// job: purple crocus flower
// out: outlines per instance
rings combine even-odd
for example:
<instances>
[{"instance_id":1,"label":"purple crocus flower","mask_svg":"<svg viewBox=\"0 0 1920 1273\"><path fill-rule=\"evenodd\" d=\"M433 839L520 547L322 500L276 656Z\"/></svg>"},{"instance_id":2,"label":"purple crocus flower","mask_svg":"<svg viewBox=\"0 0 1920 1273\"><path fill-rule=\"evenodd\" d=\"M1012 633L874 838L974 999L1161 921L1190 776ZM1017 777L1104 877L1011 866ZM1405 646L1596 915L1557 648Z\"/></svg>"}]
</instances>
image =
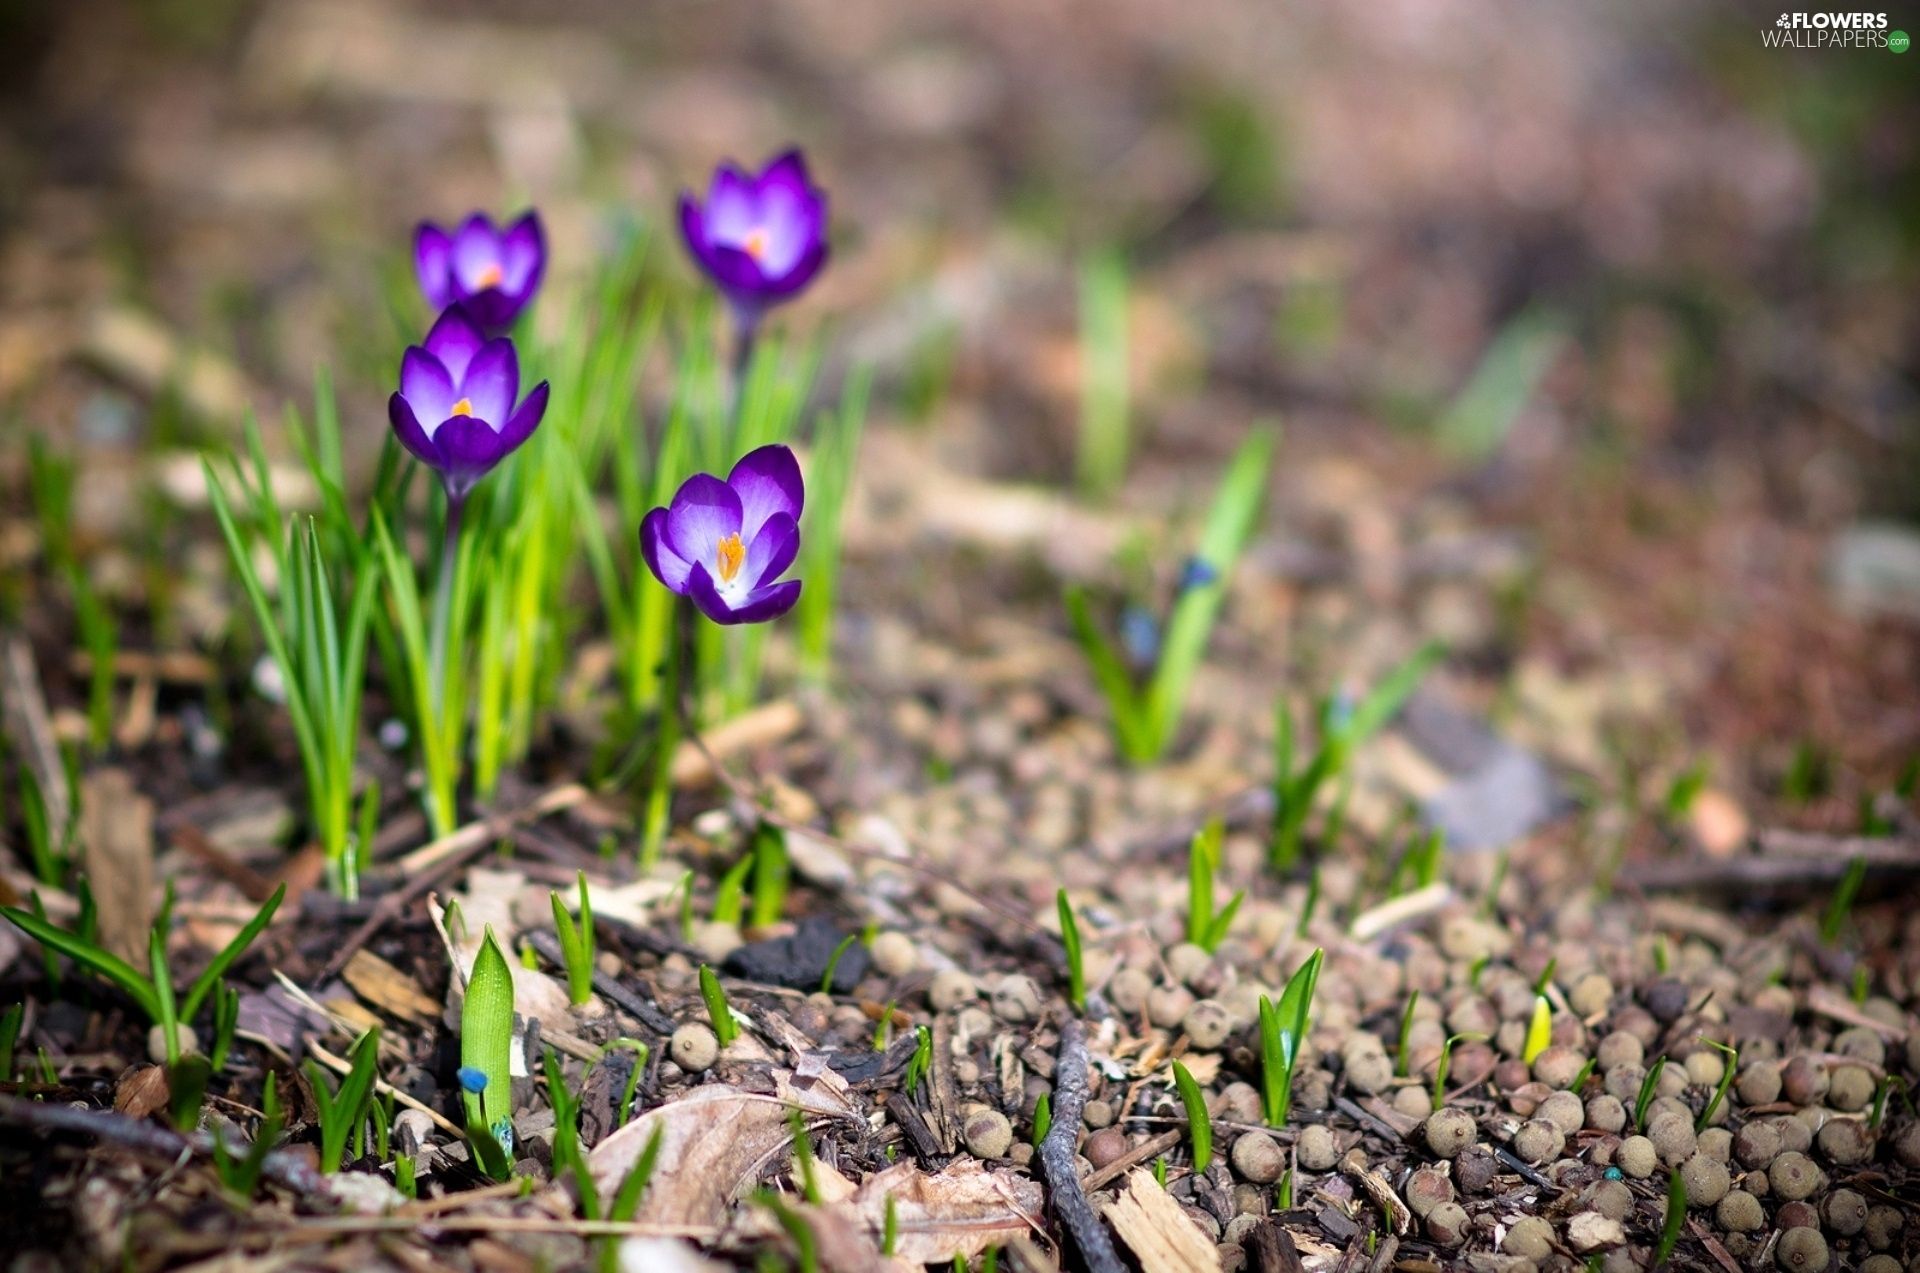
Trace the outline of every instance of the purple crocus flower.
<instances>
[{"instance_id":1,"label":"purple crocus flower","mask_svg":"<svg viewBox=\"0 0 1920 1273\"><path fill-rule=\"evenodd\" d=\"M479 480L531 435L542 419L549 398L549 383L542 381L518 405L519 368L512 340L503 337L488 339L468 312L457 305L444 310L421 346L410 346L403 355L399 390L389 398L390 422L399 440L414 456L440 473L451 503L460 503Z\"/></svg>"},{"instance_id":2,"label":"purple crocus flower","mask_svg":"<svg viewBox=\"0 0 1920 1273\"><path fill-rule=\"evenodd\" d=\"M695 261L729 300L742 327L751 327L767 308L793 297L813 279L827 260L827 195L810 183L804 158L796 148L777 156L758 175L750 175L731 162L721 164L713 176L704 205L689 191L682 194L680 206L682 234Z\"/></svg>"},{"instance_id":3,"label":"purple crocus flower","mask_svg":"<svg viewBox=\"0 0 1920 1273\"><path fill-rule=\"evenodd\" d=\"M725 625L762 622L784 615L797 602L802 581L774 582L795 561L800 545L798 522L805 495L799 464L788 446L773 444L756 449L737 462L725 481L707 474L695 474L681 485L668 507L649 510L640 527L641 554L656 577L671 591L687 598L714 623Z\"/></svg>"},{"instance_id":4,"label":"purple crocus flower","mask_svg":"<svg viewBox=\"0 0 1920 1273\"><path fill-rule=\"evenodd\" d=\"M544 235L537 213L530 210L502 229L481 213L474 212L451 233L429 222L421 222L415 233L416 272L422 292L437 311L457 304L464 306L483 329L494 334L504 333L531 300L541 280L546 262Z\"/></svg>"}]
</instances>

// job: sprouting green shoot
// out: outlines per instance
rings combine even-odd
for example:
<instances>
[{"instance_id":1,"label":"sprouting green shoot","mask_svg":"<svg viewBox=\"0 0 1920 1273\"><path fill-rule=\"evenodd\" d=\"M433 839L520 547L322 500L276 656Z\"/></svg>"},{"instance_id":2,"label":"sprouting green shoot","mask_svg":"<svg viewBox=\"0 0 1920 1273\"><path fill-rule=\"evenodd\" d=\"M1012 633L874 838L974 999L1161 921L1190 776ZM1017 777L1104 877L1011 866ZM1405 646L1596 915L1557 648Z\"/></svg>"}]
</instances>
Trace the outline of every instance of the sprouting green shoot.
<instances>
[{"instance_id":1,"label":"sprouting green shoot","mask_svg":"<svg viewBox=\"0 0 1920 1273\"><path fill-rule=\"evenodd\" d=\"M1218 817L1207 822L1191 841L1189 856L1189 894L1187 940L1212 954L1218 949L1246 895L1245 890L1239 890L1217 914L1214 905L1215 876L1219 868L1225 826Z\"/></svg>"},{"instance_id":2,"label":"sprouting green shoot","mask_svg":"<svg viewBox=\"0 0 1920 1273\"><path fill-rule=\"evenodd\" d=\"M1856 856L1850 860L1843 876L1836 888L1819 926L1819 935L1823 944L1831 946L1837 942L1845 926L1856 898L1865 880L1867 869L1867 862L1864 856Z\"/></svg>"},{"instance_id":3,"label":"sprouting green shoot","mask_svg":"<svg viewBox=\"0 0 1920 1273\"><path fill-rule=\"evenodd\" d=\"M897 1001L889 1000L879 1016L872 1039L872 1049L876 1052L883 1052L891 1045L893 1025L896 1012Z\"/></svg>"},{"instance_id":4,"label":"sprouting green shoot","mask_svg":"<svg viewBox=\"0 0 1920 1273\"><path fill-rule=\"evenodd\" d=\"M1457 1043L1480 1040L1485 1037L1479 1033L1465 1032L1451 1035L1444 1040L1437 1062L1430 1094L1432 1107L1436 1110L1444 1107L1445 1088L1450 1072L1452 1050Z\"/></svg>"},{"instance_id":5,"label":"sprouting green shoot","mask_svg":"<svg viewBox=\"0 0 1920 1273\"><path fill-rule=\"evenodd\" d=\"M410 1155L397 1155L393 1161L395 1189L408 1200L415 1200L418 1196L415 1159Z\"/></svg>"},{"instance_id":6,"label":"sprouting green shoot","mask_svg":"<svg viewBox=\"0 0 1920 1273\"><path fill-rule=\"evenodd\" d=\"M1155 1158L1153 1166L1153 1172L1156 1182L1163 1190L1167 1187L1168 1175L1167 1162L1164 1154Z\"/></svg>"},{"instance_id":7,"label":"sprouting green shoot","mask_svg":"<svg viewBox=\"0 0 1920 1273\"><path fill-rule=\"evenodd\" d=\"M1414 1013L1420 997L1418 988L1410 992L1408 1000L1402 1014L1395 1059L1395 1075L1404 1078L1409 1072L1409 1047L1411 1031L1414 1023Z\"/></svg>"},{"instance_id":8,"label":"sprouting green shoot","mask_svg":"<svg viewBox=\"0 0 1920 1273\"><path fill-rule=\"evenodd\" d=\"M71 817L66 818L66 828L61 838L69 843L55 844L52 822L45 795L38 779L31 767L22 765L19 770L19 798L21 819L35 879L48 886L59 887L66 877L68 851L77 820Z\"/></svg>"},{"instance_id":9,"label":"sprouting green shoot","mask_svg":"<svg viewBox=\"0 0 1920 1273\"><path fill-rule=\"evenodd\" d=\"M1296 771L1296 742L1292 711L1284 701L1277 706L1272 790L1274 807L1269 855L1274 871L1289 874L1299 861L1308 819L1326 785L1344 778L1354 753L1397 714L1430 670L1445 654L1444 646L1432 641L1393 670L1364 698L1356 703L1344 694L1333 694L1322 700L1317 711L1319 732L1317 751Z\"/></svg>"},{"instance_id":10,"label":"sprouting green shoot","mask_svg":"<svg viewBox=\"0 0 1920 1273\"><path fill-rule=\"evenodd\" d=\"M1320 866L1316 862L1309 874L1306 894L1295 932L1296 937L1305 937L1316 913L1322 894L1322 884Z\"/></svg>"},{"instance_id":11,"label":"sprouting green shoot","mask_svg":"<svg viewBox=\"0 0 1920 1273\"><path fill-rule=\"evenodd\" d=\"M1669 945L1664 935L1660 935L1655 938L1652 951L1656 972L1664 976L1670 971L1671 957Z\"/></svg>"},{"instance_id":12,"label":"sprouting green shoot","mask_svg":"<svg viewBox=\"0 0 1920 1273\"><path fill-rule=\"evenodd\" d=\"M848 933L837 945L829 958L823 971L819 992L824 995L831 994L838 967L843 956L858 940L859 934Z\"/></svg>"},{"instance_id":13,"label":"sprouting green shoot","mask_svg":"<svg viewBox=\"0 0 1920 1273\"><path fill-rule=\"evenodd\" d=\"M577 873L578 917L577 924L557 891L549 892L556 933L562 952L567 977L570 1002L576 1006L586 1004L593 996L592 981L595 959L595 945L591 904L584 870Z\"/></svg>"},{"instance_id":14,"label":"sprouting green shoot","mask_svg":"<svg viewBox=\"0 0 1920 1273\"><path fill-rule=\"evenodd\" d=\"M1080 343L1081 399L1077 454L1077 478L1082 495L1091 499L1106 499L1115 493L1125 479L1129 456L1128 267L1116 249L1095 254L1082 263L1080 274Z\"/></svg>"},{"instance_id":15,"label":"sprouting green shoot","mask_svg":"<svg viewBox=\"0 0 1920 1273\"><path fill-rule=\"evenodd\" d=\"M916 1027L916 1045L905 1072L904 1086L909 1095L916 1094L920 1083L930 1075L932 1064L932 1033L925 1025Z\"/></svg>"},{"instance_id":16,"label":"sprouting green shoot","mask_svg":"<svg viewBox=\"0 0 1920 1273\"><path fill-rule=\"evenodd\" d=\"M1492 339L1471 376L1434 424L1436 439L1443 451L1462 459L1476 461L1488 459L1499 450L1568 340L1564 321L1550 311L1531 307L1510 319Z\"/></svg>"},{"instance_id":17,"label":"sprouting green shoot","mask_svg":"<svg viewBox=\"0 0 1920 1273\"><path fill-rule=\"evenodd\" d=\"M1413 884L1414 888L1424 888L1432 885L1439 880L1445 855L1445 838L1443 832L1435 827L1416 843L1411 853Z\"/></svg>"},{"instance_id":18,"label":"sprouting green shoot","mask_svg":"<svg viewBox=\"0 0 1920 1273\"><path fill-rule=\"evenodd\" d=\"M1554 976L1557 971L1557 958L1550 958L1547 964L1533 984L1533 992L1536 997L1544 997L1553 982Z\"/></svg>"},{"instance_id":19,"label":"sprouting green shoot","mask_svg":"<svg viewBox=\"0 0 1920 1273\"><path fill-rule=\"evenodd\" d=\"M1646 1113L1657 1093L1661 1075L1667 1063L1667 1057L1663 1054L1655 1059L1646 1072L1636 1097L1634 1109L1634 1126L1644 1132L1646 1125Z\"/></svg>"},{"instance_id":20,"label":"sprouting green shoot","mask_svg":"<svg viewBox=\"0 0 1920 1273\"><path fill-rule=\"evenodd\" d=\"M814 1155L804 1116L800 1109L795 1108L790 1113L791 1144L804 1195L812 1205L824 1205L824 1198L817 1178Z\"/></svg>"},{"instance_id":21,"label":"sprouting green shoot","mask_svg":"<svg viewBox=\"0 0 1920 1273\"><path fill-rule=\"evenodd\" d=\"M897 1250L899 1230L899 1221L897 1200L890 1191L885 1198L883 1217L883 1229L881 1251L883 1257L892 1258Z\"/></svg>"},{"instance_id":22,"label":"sprouting green shoot","mask_svg":"<svg viewBox=\"0 0 1920 1273\"><path fill-rule=\"evenodd\" d=\"M1050 1094L1042 1093L1037 1100L1034 1108L1031 1143L1037 1151L1050 1130L1052 1119Z\"/></svg>"},{"instance_id":23,"label":"sprouting green shoot","mask_svg":"<svg viewBox=\"0 0 1920 1273\"><path fill-rule=\"evenodd\" d=\"M656 1167L665 1129L664 1125L656 1126L647 1143L618 1188L614 1198L607 1209L608 1219L622 1223L631 1223Z\"/></svg>"},{"instance_id":24,"label":"sprouting green shoot","mask_svg":"<svg viewBox=\"0 0 1920 1273\"><path fill-rule=\"evenodd\" d=\"M1086 988L1083 961L1083 949L1077 921L1064 889L1059 889L1055 898L1061 929L1061 937L1065 950L1069 987L1069 1000L1076 1011L1084 1013L1086 1009Z\"/></svg>"},{"instance_id":25,"label":"sprouting green shoot","mask_svg":"<svg viewBox=\"0 0 1920 1273\"><path fill-rule=\"evenodd\" d=\"M11 1082L13 1078L15 1049L23 1025L25 1004L16 1002L0 1014L0 1083Z\"/></svg>"},{"instance_id":26,"label":"sprouting green shoot","mask_svg":"<svg viewBox=\"0 0 1920 1273\"><path fill-rule=\"evenodd\" d=\"M224 1070L236 1032L240 1002L240 994L222 981L216 987L212 995L214 1026L209 1056L212 1068L216 1072Z\"/></svg>"},{"instance_id":27,"label":"sprouting green shoot","mask_svg":"<svg viewBox=\"0 0 1920 1273\"><path fill-rule=\"evenodd\" d=\"M1666 1214L1663 1221L1660 1237L1654 1253L1653 1268L1658 1269L1664 1266L1674 1253L1684 1224L1687 1208L1687 1191L1681 1171L1676 1168L1671 1174L1666 1204Z\"/></svg>"},{"instance_id":28,"label":"sprouting green shoot","mask_svg":"<svg viewBox=\"0 0 1920 1273\"><path fill-rule=\"evenodd\" d=\"M274 1148L284 1127L284 1120L278 1095L276 1075L269 1071L266 1077L262 1100L262 1121L246 1153L236 1158L228 1148L224 1135L214 1135L213 1154L216 1172L224 1188L236 1198L250 1199L258 1184L267 1154Z\"/></svg>"},{"instance_id":29,"label":"sprouting green shoot","mask_svg":"<svg viewBox=\"0 0 1920 1273\"><path fill-rule=\"evenodd\" d=\"M1716 1112L1723 1102L1734 1080L1739 1061L1739 1052L1736 1048L1713 1039L1702 1036L1702 1042L1722 1053L1725 1063L1723 1074L1707 1104L1696 1119L1695 1132L1704 1131L1711 1123Z\"/></svg>"},{"instance_id":30,"label":"sprouting green shoot","mask_svg":"<svg viewBox=\"0 0 1920 1273\"><path fill-rule=\"evenodd\" d=\"M805 1216L785 1203L780 1195L768 1189L761 1189L754 1196L756 1202L771 1212L796 1248L800 1273L817 1273L819 1265L818 1242Z\"/></svg>"},{"instance_id":31,"label":"sprouting green shoot","mask_svg":"<svg viewBox=\"0 0 1920 1273\"><path fill-rule=\"evenodd\" d=\"M732 1012L724 990L718 979L709 966L701 964L698 973L701 996L717 1040L722 1048L731 1045L738 1036L740 1028Z\"/></svg>"},{"instance_id":32,"label":"sprouting green shoot","mask_svg":"<svg viewBox=\"0 0 1920 1273\"><path fill-rule=\"evenodd\" d=\"M1853 971L1849 992L1851 1000L1857 1005L1864 1005L1871 994L1870 968L1864 962L1856 965Z\"/></svg>"},{"instance_id":33,"label":"sprouting green shoot","mask_svg":"<svg viewBox=\"0 0 1920 1273\"><path fill-rule=\"evenodd\" d=\"M1914 1113L1914 1105L1908 1094L1908 1086L1905 1080L1897 1075L1887 1075L1877 1084L1867 1123L1869 1130L1877 1132L1881 1126L1890 1095L1897 1091L1908 1108L1910 1114Z\"/></svg>"},{"instance_id":34,"label":"sprouting green shoot","mask_svg":"<svg viewBox=\"0 0 1920 1273\"><path fill-rule=\"evenodd\" d=\"M1498 914L1499 897L1510 867L1510 851L1506 848L1502 848L1496 857L1493 873L1479 910L1481 917L1491 919Z\"/></svg>"},{"instance_id":35,"label":"sprouting green shoot","mask_svg":"<svg viewBox=\"0 0 1920 1273\"><path fill-rule=\"evenodd\" d=\"M1118 748L1128 763L1149 764L1163 756L1179 730L1191 682L1206 651L1235 565L1254 529L1264 498L1277 435L1272 429L1258 429L1242 445L1227 469L1214 499L1197 553L1183 572L1177 596L1158 644L1158 655L1143 683L1136 674L1136 663L1099 627L1087 594L1077 586L1066 591L1066 605L1071 626L1110 709Z\"/></svg>"},{"instance_id":36,"label":"sprouting green shoot","mask_svg":"<svg viewBox=\"0 0 1920 1273\"><path fill-rule=\"evenodd\" d=\"M1468 984L1470 989L1477 990L1483 975L1490 962L1490 955L1482 954L1474 959L1469 967Z\"/></svg>"},{"instance_id":37,"label":"sprouting green shoot","mask_svg":"<svg viewBox=\"0 0 1920 1273\"><path fill-rule=\"evenodd\" d=\"M1174 1080L1185 1110L1193 1152L1195 1173L1204 1175L1211 1163L1213 1152L1213 1132L1210 1116L1201 1087L1180 1061L1174 1061L1172 1067Z\"/></svg>"},{"instance_id":38,"label":"sprouting green shoot","mask_svg":"<svg viewBox=\"0 0 1920 1273\"><path fill-rule=\"evenodd\" d=\"M1673 778L1663 801L1664 812L1669 820L1676 821L1687 816L1705 787L1710 773L1710 768L1707 759L1701 758Z\"/></svg>"},{"instance_id":39,"label":"sprouting green shoot","mask_svg":"<svg viewBox=\"0 0 1920 1273\"><path fill-rule=\"evenodd\" d=\"M807 471L807 532L802 545L798 576L807 580L795 612L801 668L810 679L823 682L831 672L832 624L838 592L842 544L841 525L867 415L871 375L866 367L857 367L847 375L838 407L818 413Z\"/></svg>"},{"instance_id":40,"label":"sprouting green shoot","mask_svg":"<svg viewBox=\"0 0 1920 1273\"><path fill-rule=\"evenodd\" d=\"M1551 1003L1544 994L1536 994L1524 1044L1522 1059L1529 1067L1551 1043L1552 1019Z\"/></svg>"},{"instance_id":41,"label":"sprouting green shoot","mask_svg":"<svg viewBox=\"0 0 1920 1273\"><path fill-rule=\"evenodd\" d=\"M369 1115L374 1093L380 1030L376 1025L360 1036L348 1054L349 1070L335 1089L320 1064L310 1060L306 1063L306 1071L319 1111L322 1136L320 1170L329 1175L339 1169L348 1143Z\"/></svg>"},{"instance_id":42,"label":"sprouting green shoot","mask_svg":"<svg viewBox=\"0 0 1920 1273\"><path fill-rule=\"evenodd\" d=\"M549 1047L544 1051L543 1064L548 1095L554 1118L554 1136L552 1148L552 1160L556 1176L563 1172L571 1172L579 1190L582 1210L588 1220L599 1219L600 1200L579 1141L580 1101L568 1087L558 1055Z\"/></svg>"},{"instance_id":43,"label":"sprouting green shoot","mask_svg":"<svg viewBox=\"0 0 1920 1273\"><path fill-rule=\"evenodd\" d=\"M1317 947L1293 974L1283 991L1278 1006L1262 995L1259 1009L1263 1086L1263 1110L1268 1126L1284 1126L1290 1110L1291 1084L1308 1028L1313 995L1325 952Z\"/></svg>"},{"instance_id":44,"label":"sprouting green shoot","mask_svg":"<svg viewBox=\"0 0 1920 1273\"><path fill-rule=\"evenodd\" d=\"M740 927L745 916L747 879L754 866L755 855L750 851L730 867L717 884L711 917L713 923Z\"/></svg>"},{"instance_id":45,"label":"sprouting green shoot","mask_svg":"<svg viewBox=\"0 0 1920 1273\"><path fill-rule=\"evenodd\" d=\"M1579 1094L1595 1072L1597 1064L1597 1057L1589 1057L1578 1072L1567 1090Z\"/></svg>"},{"instance_id":46,"label":"sprouting green shoot","mask_svg":"<svg viewBox=\"0 0 1920 1273\"><path fill-rule=\"evenodd\" d=\"M790 873L790 867L784 830L773 824L762 822L755 832L751 860L753 865L751 903L749 914L750 927L765 928L779 922L785 909Z\"/></svg>"}]
</instances>

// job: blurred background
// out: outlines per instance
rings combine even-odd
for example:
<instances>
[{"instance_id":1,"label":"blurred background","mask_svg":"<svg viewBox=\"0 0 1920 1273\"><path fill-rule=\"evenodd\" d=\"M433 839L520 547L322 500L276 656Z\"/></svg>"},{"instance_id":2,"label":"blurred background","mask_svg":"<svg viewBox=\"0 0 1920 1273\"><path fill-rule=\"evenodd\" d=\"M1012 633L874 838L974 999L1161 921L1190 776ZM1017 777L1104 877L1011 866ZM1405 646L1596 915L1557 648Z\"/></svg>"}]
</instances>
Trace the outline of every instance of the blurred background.
<instances>
[{"instance_id":1,"label":"blurred background","mask_svg":"<svg viewBox=\"0 0 1920 1273\"><path fill-rule=\"evenodd\" d=\"M1337 634L1361 612L1448 639L1508 690L1632 760L1637 747L1582 717L1636 705L1646 729L1682 733L1734 789L1829 797L1835 825L1920 749L1920 146L1919 54L1763 48L1776 12L1754 3L1264 3L1241 0L806 0L791 2L382 3L370 0L0 0L0 489L19 510L28 431L79 457L78 523L105 586L162 647L192 637L190 606L156 613L144 591L198 553L219 574L218 542L174 535L159 513L197 447L307 399L317 367L331 368L371 466L399 348L424 318L404 307L413 223L537 204L547 222L557 282L587 278L617 242L646 232L658 286L695 286L672 229L673 199L727 156L749 163L799 143L833 198L835 258L821 284L781 320L827 341L823 400L852 363L874 367L879 455L985 481L1066 486L1082 407L1082 294L1116 277L1124 288L1129 403L1140 448L1125 498L1174 506L1196 497L1255 419L1284 422L1280 489L1259 554L1285 591L1265 614ZM910 563L862 553L856 536L849 608L899 606L964 643L975 617ZM12 514L0 554L16 608L36 548ZM1035 611L1059 627L1057 591Z\"/></svg>"}]
</instances>

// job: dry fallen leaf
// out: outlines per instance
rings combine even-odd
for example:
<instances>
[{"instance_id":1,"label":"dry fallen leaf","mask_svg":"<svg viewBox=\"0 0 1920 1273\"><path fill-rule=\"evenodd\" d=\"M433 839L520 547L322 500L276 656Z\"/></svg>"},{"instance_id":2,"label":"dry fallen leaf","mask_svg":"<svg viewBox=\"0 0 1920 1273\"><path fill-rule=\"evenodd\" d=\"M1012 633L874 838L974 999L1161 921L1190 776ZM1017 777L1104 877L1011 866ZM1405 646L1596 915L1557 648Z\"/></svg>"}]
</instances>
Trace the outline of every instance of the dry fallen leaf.
<instances>
[{"instance_id":1,"label":"dry fallen leaf","mask_svg":"<svg viewBox=\"0 0 1920 1273\"><path fill-rule=\"evenodd\" d=\"M912 1265L948 1264L958 1256L970 1261L990 1246L1003 1245L1030 1231L1039 1231L1044 1195L1038 1181L1010 1172L993 1172L976 1160L964 1159L937 1174L928 1174L911 1162L901 1162L864 1180L849 1204L873 1233L883 1232L888 1196L894 1200L898 1229L896 1256Z\"/></svg>"},{"instance_id":2,"label":"dry fallen leaf","mask_svg":"<svg viewBox=\"0 0 1920 1273\"><path fill-rule=\"evenodd\" d=\"M658 1128L663 1136L652 1183L644 1194L635 1219L644 1223L718 1226L726 1222L729 1203L752 1186L768 1163L790 1151L792 1110L798 1107L810 1128L834 1121L858 1122L860 1117L843 1080L829 1069L805 1076L797 1071L774 1070L775 1093L757 1093L722 1084L699 1087L684 1098L646 1113L597 1144L587 1158L597 1188L606 1196L616 1189Z\"/></svg>"},{"instance_id":3,"label":"dry fallen leaf","mask_svg":"<svg viewBox=\"0 0 1920 1273\"><path fill-rule=\"evenodd\" d=\"M411 976L363 947L354 953L342 970L342 977L359 996L373 1006L401 1019L424 1023L432 1020L440 1014L441 1004L428 995Z\"/></svg>"}]
</instances>

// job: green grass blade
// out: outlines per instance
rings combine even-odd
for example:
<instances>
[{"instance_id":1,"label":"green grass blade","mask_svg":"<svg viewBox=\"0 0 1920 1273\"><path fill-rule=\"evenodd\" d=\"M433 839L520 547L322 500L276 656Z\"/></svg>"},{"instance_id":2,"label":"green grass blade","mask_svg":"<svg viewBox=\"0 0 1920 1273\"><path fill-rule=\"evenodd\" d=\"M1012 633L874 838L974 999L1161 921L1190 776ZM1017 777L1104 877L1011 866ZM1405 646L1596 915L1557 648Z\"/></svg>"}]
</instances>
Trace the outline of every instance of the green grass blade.
<instances>
[{"instance_id":1,"label":"green grass blade","mask_svg":"<svg viewBox=\"0 0 1920 1273\"><path fill-rule=\"evenodd\" d=\"M135 1000L150 1019L159 1022L160 1003L152 983L132 965L96 945L82 940L40 917L19 908L0 907L0 914L45 947L63 955L119 987Z\"/></svg>"}]
</instances>

